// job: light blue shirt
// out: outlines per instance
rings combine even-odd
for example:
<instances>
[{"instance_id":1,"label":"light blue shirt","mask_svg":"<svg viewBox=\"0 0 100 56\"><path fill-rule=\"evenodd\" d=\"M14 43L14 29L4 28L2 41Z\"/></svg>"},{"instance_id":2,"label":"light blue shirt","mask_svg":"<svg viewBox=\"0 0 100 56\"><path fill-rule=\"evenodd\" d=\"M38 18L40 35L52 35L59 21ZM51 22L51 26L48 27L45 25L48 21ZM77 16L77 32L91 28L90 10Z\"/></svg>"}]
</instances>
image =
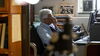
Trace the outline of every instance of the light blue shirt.
<instances>
[{"instance_id":1,"label":"light blue shirt","mask_svg":"<svg viewBox=\"0 0 100 56\"><path fill-rule=\"evenodd\" d=\"M46 23L41 23L40 26L37 27L37 31L41 39L44 44L49 44L51 37L52 32L49 26L50 25L44 24Z\"/></svg>"}]
</instances>

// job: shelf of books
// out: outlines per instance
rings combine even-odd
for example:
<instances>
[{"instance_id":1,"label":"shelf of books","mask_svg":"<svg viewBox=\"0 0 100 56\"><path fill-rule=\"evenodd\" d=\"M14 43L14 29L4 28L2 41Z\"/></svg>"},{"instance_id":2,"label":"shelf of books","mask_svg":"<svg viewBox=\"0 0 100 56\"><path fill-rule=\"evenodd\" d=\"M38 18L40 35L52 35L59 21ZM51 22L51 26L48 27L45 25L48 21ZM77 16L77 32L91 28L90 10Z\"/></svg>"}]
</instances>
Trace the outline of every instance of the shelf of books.
<instances>
[{"instance_id":1,"label":"shelf of books","mask_svg":"<svg viewBox=\"0 0 100 56\"><path fill-rule=\"evenodd\" d=\"M0 56L8 56L8 16L6 15L0 15Z\"/></svg>"},{"instance_id":2,"label":"shelf of books","mask_svg":"<svg viewBox=\"0 0 100 56\"><path fill-rule=\"evenodd\" d=\"M21 23L21 5L16 4L14 0L0 0L0 56L21 56L21 52L22 48L21 50L21 43L20 45L21 41L21 25L20 27Z\"/></svg>"},{"instance_id":3,"label":"shelf of books","mask_svg":"<svg viewBox=\"0 0 100 56\"><path fill-rule=\"evenodd\" d=\"M0 49L0 54L8 54L8 49Z\"/></svg>"},{"instance_id":4,"label":"shelf of books","mask_svg":"<svg viewBox=\"0 0 100 56\"><path fill-rule=\"evenodd\" d=\"M3 18L1 17L7 17L9 15L5 14L1 14L0 16L2 20Z\"/></svg>"}]
</instances>

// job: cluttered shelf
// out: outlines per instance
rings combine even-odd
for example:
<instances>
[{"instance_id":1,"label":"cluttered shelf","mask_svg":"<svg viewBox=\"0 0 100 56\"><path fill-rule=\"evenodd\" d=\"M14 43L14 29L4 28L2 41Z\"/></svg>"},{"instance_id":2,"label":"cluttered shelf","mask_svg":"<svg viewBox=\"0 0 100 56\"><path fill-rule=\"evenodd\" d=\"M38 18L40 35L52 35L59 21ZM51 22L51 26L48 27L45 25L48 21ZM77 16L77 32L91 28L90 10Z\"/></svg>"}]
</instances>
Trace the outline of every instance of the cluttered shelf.
<instances>
[{"instance_id":1,"label":"cluttered shelf","mask_svg":"<svg viewBox=\"0 0 100 56\"><path fill-rule=\"evenodd\" d=\"M8 54L8 49L1 49L0 47L0 54Z\"/></svg>"},{"instance_id":2,"label":"cluttered shelf","mask_svg":"<svg viewBox=\"0 0 100 56\"><path fill-rule=\"evenodd\" d=\"M9 39L8 34L8 15L6 14L0 14L0 56L7 56L9 52L8 49L9 51L8 44L8 37Z\"/></svg>"},{"instance_id":3,"label":"cluttered shelf","mask_svg":"<svg viewBox=\"0 0 100 56\"><path fill-rule=\"evenodd\" d=\"M5 14L0 14L0 17L7 17L9 15Z\"/></svg>"},{"instance_id":4,"label":"cluttered shelf","mask_svg":"<svg viewBox=\"0 0 100 56\"><path fill-rule=\"evenodd\" d=\"M68 15L66 14L55 14L54 16L56 17L57 21L57 26L61 29L63 29L63 26Z\"/></svg>"}]
</instances>

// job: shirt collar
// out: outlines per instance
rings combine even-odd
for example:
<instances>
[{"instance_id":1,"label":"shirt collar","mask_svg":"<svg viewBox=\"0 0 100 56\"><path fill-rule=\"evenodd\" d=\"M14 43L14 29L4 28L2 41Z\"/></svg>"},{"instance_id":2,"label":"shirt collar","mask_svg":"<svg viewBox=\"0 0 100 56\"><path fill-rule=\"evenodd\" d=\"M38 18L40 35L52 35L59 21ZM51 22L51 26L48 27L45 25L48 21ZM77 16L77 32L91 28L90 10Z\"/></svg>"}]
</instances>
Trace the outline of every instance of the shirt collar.
<instances>
[{"instance_id":1,"label":"shirt collar","mask_svg":"<svg viewBox=\"0 0 100 56\"><path fill-rule=\"evenodd\" d=\"M40 25L46 28L49 28L49 25L44 23L41 23Z\"/></svg>"}]
</instances>

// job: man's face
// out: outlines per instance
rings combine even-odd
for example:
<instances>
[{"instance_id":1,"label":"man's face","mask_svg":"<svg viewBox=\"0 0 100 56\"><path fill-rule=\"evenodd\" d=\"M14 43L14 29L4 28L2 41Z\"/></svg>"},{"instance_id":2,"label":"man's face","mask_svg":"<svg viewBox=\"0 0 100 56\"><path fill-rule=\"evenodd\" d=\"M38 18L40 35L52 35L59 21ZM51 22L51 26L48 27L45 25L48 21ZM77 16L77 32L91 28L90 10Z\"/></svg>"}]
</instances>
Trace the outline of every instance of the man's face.
<instances>
[{"instance_id":1,"label":"man's face","mask_svg":"<svg viewBox=\"0 0 100 56\"><path fill-rule=\"evenodd\" d=\"M46 18L44 19L44 23L48 24L55 23L56 22L56 18L55 18L50 14L48 14L48 18Z\"/></svg>"}]
</instances>

